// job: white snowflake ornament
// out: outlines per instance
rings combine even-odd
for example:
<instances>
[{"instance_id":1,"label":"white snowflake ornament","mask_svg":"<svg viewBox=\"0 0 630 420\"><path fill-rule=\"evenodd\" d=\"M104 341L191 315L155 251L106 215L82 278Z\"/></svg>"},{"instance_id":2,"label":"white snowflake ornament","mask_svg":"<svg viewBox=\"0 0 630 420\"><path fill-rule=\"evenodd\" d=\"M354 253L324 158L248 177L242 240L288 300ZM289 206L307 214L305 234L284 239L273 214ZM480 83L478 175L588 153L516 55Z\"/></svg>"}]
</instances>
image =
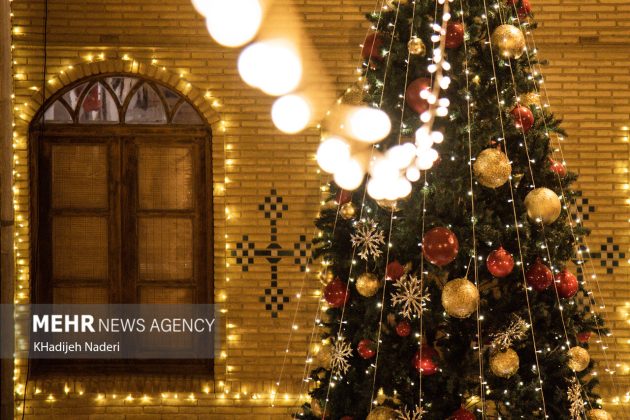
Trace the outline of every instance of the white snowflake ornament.
<instances>
[{"instance_id":1,"label":"white snowflake ornament","mask_svg":"<svg viewBox=\"0 0 630 420\"><path fill-rule=\"evenodd\" d=\"M355 234L351 235L351 239L353 247L360 248L358 254L362 259L367 261L370 257L374 260L381 256L383 252L380 247L385 245L384 234L383 230L378 229L378 224L372 219L368 218L357 223L355 230Z\"/></svg>"},{"instance_id":2,"label":"white snowflake ornament","mask_svg":"<svg viewBox=\"0 0 630 420\"><path fill-rule=\"evenodd\" d=\"M396 290L391 296L391 301L393 305L399 305L402 307L399 314L408 319L412 319L412 316L421 314L425 309L427 303L430 302L430 294L428 294L426 290L423 290L423 285L421 280L414 276L405 275L395 281L394 286Z\"/></svg>"},{"instance_id":3,"label":"white snowflake ornament","mask_svg":"<svg viewBox=\"0 0 630 420\"><path fill-rule=\"evenodd\" d=\"M344 374L346 373L350 366L349 359L351 356L353 351L350 343L346 342L344 336L339 336L338 338L332 346L330 358L331 358L331 368L333 374L340 372Z\"/></svg>"}]
</instances>

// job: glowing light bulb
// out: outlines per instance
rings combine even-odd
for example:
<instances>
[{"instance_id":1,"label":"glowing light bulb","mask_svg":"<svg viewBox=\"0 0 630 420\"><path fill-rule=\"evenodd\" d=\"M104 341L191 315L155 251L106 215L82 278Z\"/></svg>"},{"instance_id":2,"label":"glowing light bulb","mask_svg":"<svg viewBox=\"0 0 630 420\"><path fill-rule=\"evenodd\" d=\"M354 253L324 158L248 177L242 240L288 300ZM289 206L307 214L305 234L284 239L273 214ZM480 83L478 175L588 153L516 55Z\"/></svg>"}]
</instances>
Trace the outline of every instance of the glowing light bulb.
<instances>
[{"instance_id":1,"label":"glowing light bulb","mask_svg":"<svg viewBox=\"0 0 630 420\"><path fill-rule=\"evenodd\" d=\"M310 103L304 96L300 95L290 94L277 99L273 105L271 113L273 122L278 129L286 133L291 134L297 133L303 130L308 124L311 118L312 113Z\"/></svg>"},{"instance_id":2,"label":"glowing light bulb","mask_svg":"<svg viewBox=\"0 0 630 420\"><path fill-rule=\"evenodd\" d=\"M243 0L239 1L211 0L193 0L193 4L198 11L206 17L206 26L211 36L220 44L229 47L236 47L244 45L253 39L256 35L261 25L263 14L263 10L259 0Z\"/></svg>"},{"instance_id":3,"label":"glowing light bulb","mask_svg":"<svg viewBox=\"0 0 630 420\"><path fill-rule=\"evenodd\" d=\"M406 143L404 144L395 146L388 150L386 153L387 158L398 168L401 169L407 168L412 162L415 156L416 150L415 146L410 143Z\"/></svg>"},{"instance_id":4,"label":"glowing light bulb","mask_svg":"<svg viewBox=\"0 0 630 420\"><path fill-rule=\"evenodd\" d=\"M353 190L359 187L365 175L362 165L356 159L350 159L335 170L334 179L338 186L346 190Z\"/></svg>"},{"instance_id":5,"label":"glowing light bulb","mask_svg":"<svg viewBox=\"0 0 630 420\"><path fill-rule=\"evenodd\" d=\"M298 87L302 79L303 70L301 58L293 43L283 39L274 39L255 43L245 48L239 57L238 64L239 73L245 82L251 86L256 87L268 94L274 96L284 95L293 91Z\"/></svg>"},{"instance_id":6,"label":"glowing light bulb","mask_svg":"<svg viewBox=\"0 0 630 420\"><path fill-rule=\"evenodd\" d=\"M379 109L367 107L358 107L348 112L347 119L348 134L352 137L360 141L368 143L375 143L385 138L391 132L391 121L388 115Z\"/></svg>"},{"instance_id":7,"label":"glowing light bulb","mask_svg":"<svg viewBox=\"0 0 630 420\"><path fill-rule=\"evenodd\" d=\"M329 173L335 173L338 169L349 161L350 157L350 147L345 141L337 137L330 137L323 141L318 148L316 159L321 169Z\"/></svg>"}]
</instances>

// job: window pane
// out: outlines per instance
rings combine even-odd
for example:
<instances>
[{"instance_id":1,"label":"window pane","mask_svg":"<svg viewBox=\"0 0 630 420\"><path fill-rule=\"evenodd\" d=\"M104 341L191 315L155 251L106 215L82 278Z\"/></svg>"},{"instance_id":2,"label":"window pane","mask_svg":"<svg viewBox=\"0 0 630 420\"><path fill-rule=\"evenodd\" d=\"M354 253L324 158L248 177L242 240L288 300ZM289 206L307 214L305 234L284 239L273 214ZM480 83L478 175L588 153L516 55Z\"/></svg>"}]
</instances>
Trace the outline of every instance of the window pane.
<instances>
[{"instance_id":1,"label":"window pane","mask_svg":"<svg viewBox=\"0 0 630 420\"><path fill-rule=\"evenodd\" d=\"M181 97L181 95L168 88L161 85L159 85L159 88L167 103L169 108L169 111L173 109L176 104L180 101Z\"/></svg>"},{"instance_id":2,"label":"window pane","mask_svg":"<svg viewBox=\"0 0 630 420\"><path fill-rule=\"evenodd\" d=\"M99 208L103 209L108 207L107 172L107 148L103 145L54 145L52 149L52 202L53 208L75 208L92 209Z\"/></svg>"},{"instance_id":3,"label":"window pane","mask_svg":"<svg viewBox=\"0 0 630 420\"><path fill-rule=\"evenodd\" d=\"M184 102L179 108L173 118L173 124L202 124L203 122L197 111L187 102Z\"/></svg>"},{"instance_id":4,"label":"window pane","mask_svg":"<svg viewBox=\"0 0 630 420\"><path fill-rule=\"evenodd\" d=\"M110 77L105 79L106 83L110 86L115 93L120 104L123 104L127 96L135 84L139 82L139 79L126 77Z\"/></svg>"},{"instance_id":5,"label":"window pane","mask_svg":"<svg viewBox=\"0 0 630 420\"><path fill-rule=\"evenodd\" d=\"M141 209L191 209L193 204L193 180L192 149L183 147L156 147L140 146L138 154L138 169L139 203Z\"/></svg>"},{"instance_id":6,"label":"window pane","mask_svg":"<svg viewBox=\"0 0 630 420\"><path fill-rule=\"evenodd\" d=\"M54 279L101 280L108 278L108 244L107 221L106 217L76 216L59 216L53 218L52 237L53 275Z\"/></svg>"},{"instance_id":7,"label":"window pane","mask_svg":"<svg viewBox=\"0 0 630 420\"><path fill-rule=\"evenodd\" d=\"M134 94L130 102L126 113L125 120L128 123L161 124L165 124L167 121L166 115L163 104L158 95L149 85L143 84Z\"/></svg>"},{"instance_id":8,"label":"window pane","mask_svg":"<svg viewBox=\"0 0 630 420\"><path fill-rule=\"evenodd\" d=\"M140 290L139 303L148 304L180 304L193 303L193 290L189 288L173 287L165 288L167 287L141 287Z\"/></svg>"},{"instance_id":9,"label":"window pane","mask_svg":"<svg viewBox=\"0 0 630 420\"><path fill-rule=\"evenodd\" d=\"M101 123L107 123L118 122L118 109L115 101L109 92L99 83L91 87L85 96L81 105L79 117L79 122L84 123L96 122Z\"/></svg>"},{"instance_id":10,"label":"window pane","mask_svg":"<svg viewBox=\"0 0 630 420\"><path fill-rule=\"evenodd\" d=\"M86 87L88 83L84 83L63 94L63 98L72 110L76 110L80 96L83 91Z\"/></svg>"},{"instance_id":11,"label":"window pane","mask_svg":"<svg viewBox=\"0 0 630 420\"><path fill-rule=\"evenodd\" d=\"M109 303L108 290L104 287L55 287L53 291L53 304L105 304Z\"/></svg>"},{"instance_id":12,"label":"window pane","mask_svg":"<svg viewBox=\"0 0 630 420\"><path fill-rule=\"evenodd\" d=\"M44 121L52 123L73 123L72 118L64 105L61 102L57 101L47 108L44 114Z\"/></svg>"},{"instance_id":13,"label":"window pane","mask_svg":"<svg viewBox=\"0 0 630 420\"><path fill-rule=\"evenodd\" d=\"M138 243L139 278L145 280L191 280L193 272L193 243L192 220L185 218L147 217L138 217Z\"/></svg>"}]
</instances>

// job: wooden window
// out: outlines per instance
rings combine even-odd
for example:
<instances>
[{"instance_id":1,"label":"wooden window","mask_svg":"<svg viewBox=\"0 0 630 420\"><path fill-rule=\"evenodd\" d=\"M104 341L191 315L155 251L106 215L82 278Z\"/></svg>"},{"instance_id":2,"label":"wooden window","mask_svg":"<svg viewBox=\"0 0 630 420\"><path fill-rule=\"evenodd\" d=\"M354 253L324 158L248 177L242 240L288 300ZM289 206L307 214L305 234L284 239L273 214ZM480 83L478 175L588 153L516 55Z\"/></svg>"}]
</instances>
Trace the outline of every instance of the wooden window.
<instances>
[{"instance_id":1,"label":"wooden window","mask_svg":"<svg viewBox=\"0 0 630 420\"><path fill-rule=\"evenodd\" d=\"M84 82L58 95L31 129L31 151L33 202L33 291L34 303L213 303L212 250L211 135L195 109L181 96L164 86L136 78L112 76Z\"/></svg>"}]
</instances>

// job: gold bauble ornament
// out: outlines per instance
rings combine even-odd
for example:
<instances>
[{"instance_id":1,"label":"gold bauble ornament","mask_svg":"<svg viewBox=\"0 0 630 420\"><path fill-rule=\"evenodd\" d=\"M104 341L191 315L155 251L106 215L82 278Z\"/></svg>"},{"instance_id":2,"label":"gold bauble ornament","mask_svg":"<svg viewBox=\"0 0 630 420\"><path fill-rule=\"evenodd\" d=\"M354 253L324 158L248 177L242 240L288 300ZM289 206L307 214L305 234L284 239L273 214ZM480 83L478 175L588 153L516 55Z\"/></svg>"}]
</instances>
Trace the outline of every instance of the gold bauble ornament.
<instances>
[{"instance_id":1,"label":"gold bauble ornament","mask_svg":"<svg viewBox=\"0 0 630 420\"><path fill-rule=\"evenodd\" d=\"M348 220L353 218L356 213L356 209L352 202L350 202L343 204L340 208L340 214L344 219Z\"/></svg>"},{"instance_id":2,"label":"gold bauble ornament","mask_svg":"<svg viewBox=\"0 0 630 420\"><path fill-rule=\"evenodd\" d=\"M380 406L382 407L377 407L372 410L366 418L366 420L394 420L398 419L398 414L393 409L386 407Z\"/></svg>"},{"instance_id":3,"label":"gold bauble ornament","mask_svg":"<svg viewBox=\"0 0 630 420\"><path fill-rule=\"evenodd\" d=\"M327 408L325 415L323 412L323 408L320 402L316 399L312 399L311 402L311 409L313 413L314 414L318 417L323 418L329 416L329 412Z\"/></svg>"},{"instance_id":4,"label":"gold bauble ornament","mask_svg":"<svg viewBox=\"0 0 630 420\"><path fill-rule=\"evenodd\" d=\"M424 43L420 38L416 37L412 37L408 43L408 50L410 54L415 55L424 56L426 53L426 47Z\"/></svg>"},{"instance_id":5,"label":"gold bauble ornament","mask_svg":"<svg viewBox=\"0 0 630 420\"><path fill-rule=\"evenodd\" d=\"M508 181L511 174L512 168L508 158L504 153L499 150L494 148L482 150L477 157L473 166L474 173L479 183L484 186L490 188L497 188L503 185Z\"/></svg>"},{"instance_id":6,"label":"gold bauble ornament","mask_svg":"<svg viewBox=\"0 0 630 420\"><path fill-rule=\"evenodd\" d=\"M502 378L509 378L517 372L519 368L519 358L517 353L512 349L508 348L507 350L494 353L490 359L490 366L493 374Z\"/></svg>"},{"instance_id":7,"label":"gold bauble ornament","mask_svg":"<svg viewBox=\"0 0 630 420\"><path fill-rule=\"evenodd\" d=\"M386 0L386 4L391 8L397 8L399 4L400 5L404 5L408 3L410 1L408 0Z\"/></svg>"},{"instance_id":8,"label":"gold bauble ornament","mask_svg":"<svg viewBox=\"0 0 630 420\"><path fill-rule=\"evenodd\" d=\"M377 203L381 208L391 212L391 211L395 212L399 210L398 207L398 202L395 200L388 200L384 199L382 200L378 200Z\"/></svg>"},{"instance_id":9,"label":"gold bauble ornament","mask_svg":"<svg viewBox=\"0 0 630 420\"><path fill-rule=\"evenodd\" d=\"M375 295L381 287L381 283L377 276L371 273L362 273L356 281L356 288L358 292L361 296L367 297L371 297Z\"/></svg>"},{"instance_id":10,"label":"gold bauble ornament","mask_svg":"<svg viewBox=\"0 0 630 420\"><path fill-rule=\"evenodd\" d=\"M569 368L576 372L580 372L587 368L590 362L590 355L587 350L579 346L576 346L571 348L568 352L569 357L568 364Z\"/></svg>"},{"instance_id":11,"label":"gold bauble ornament","mask_svg":"<svg viewBox=\"0 0 630 420\"><path fill-rule=\"evenodd\" d=\"M588 420L613 420L613 418L611 414L606 411L602 409L592 409L587 412L587 416Z\"/></svg>"},{"instance_id":12,"label":"gold bauble ornament","mask_svg":"<svg viewBox=\"0 0 630 420\"><path fill-rule=\"evenodd\" d=\"M520 29L512 25L506 24L497 27L493 33L491 38L492 46L503 58L508 59L513 58L517 59L521 57L524 52L526 45L525 37Z\"/></svg>"},{"instance_id":13,"label":"gold bauble ornament","mask_svg":"<svg viewBox=\"0 0 630 420\"><path fill-rule=\"evenodd\" d=\"M330 369L332 360L332 346L329 344L320 346L319 351L316 356L317 365L325 369Z\"/></svg>"},{"instance_id":14,"label":"gold bauble ornament","mask_svg":"<svg viewBox=\"0 0 630 420\"><path fill-rule=\"evenodd\" d=\"M557 220L561 213L561 203L556 193L547 188L536 188L527 194L524 201L527 210L527 214L530 219L535 221L539 219L545 224L551 224Z\"/></svg>"},{"instance_id":15,"label":"gold bauble ornament","mask_svg":"<svg viewBox=\"0 0 630 420\"><path fill-rule=\"evenodd\" d=\"M331 272L333 271L329 269L324 272L321 272L319 277L322 285L328 285L334 278L335 277L333 272Z\"/></svg>"},{"instance_id":16,"label":"gold bauble ornament","mask_svg":"<svg viewBox=\"0 0 630 420\"><path fill-rule=\"evenodd\" d=\"M476 311L479 300L479 292L476 286L466 278L460 278L447 282L443 289L441 301L446 312L451 316L458 318L466 318Z\"/></svg>"},{"instance_id":17,"label":"gold bauble ornament","mask_svg":"<svg viewBox=\"0 0 630 420\"><path fill-rule=\"evenodd\" d=\"M542 108L541 103L541 98L539 94L535 92L530 92L520 96L520 103L521 105L529 108L529 107L533 105L538 108Z\"/></svg>"}]
</instances>

